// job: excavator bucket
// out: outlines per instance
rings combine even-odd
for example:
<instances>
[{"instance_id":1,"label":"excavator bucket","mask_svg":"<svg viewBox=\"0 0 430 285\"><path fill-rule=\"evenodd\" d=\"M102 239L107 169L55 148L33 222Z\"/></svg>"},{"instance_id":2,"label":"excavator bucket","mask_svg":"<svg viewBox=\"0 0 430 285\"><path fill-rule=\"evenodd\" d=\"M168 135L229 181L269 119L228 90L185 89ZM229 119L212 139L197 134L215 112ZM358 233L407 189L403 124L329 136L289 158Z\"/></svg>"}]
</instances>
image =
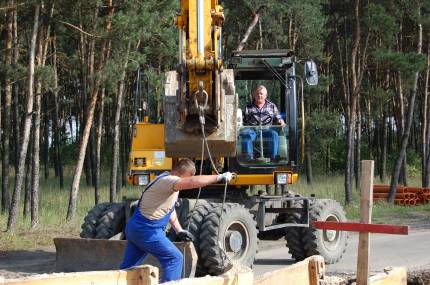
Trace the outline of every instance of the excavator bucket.
<instances>
[{"instance_id":1,"label":"excavator bucket","mask_svg":"<svg viewBox=\"0 0 430 285\"><path fill-rule=\"evenodd\" d=\"M219 76L218 98L211 102L216 102L214 106L209 106L215 119L207 118L205 125L206 137L212 156L216 157L227 156L234 156L236 151L236 146L237 134L236 127L238 100L234 83L234 73L232 69L225 69ZM194 121L199 125L192 132L186 131L187 129L184 112L181 112L181 100L180 96L178 76L176 71L169 71L166 75L164 106L165 140L165 149L167 157L200 157L202 154L202 135L199 120ZM209 131L209 125L213 128ZM209 153L205 152L206 158Z\"/></svg>"},{"instance_id":2,"label":"excavator bucket","mask_svg":"<svg viewBox=\"0 0 430 285\"><path fill-rule=\"evenodd\" d=\"M72 238L54 238L54 242L56 249L56 272L69 272L90 271L109 270L118 269L123 257L126 244L126 240L112 240L94 239ZM182 253L184 258L183 278L189 278L194 277L197 263L197 254L192 242L179 242L175 244ZM145 264L149 264L161 268L156 258L150 256L145 260Z\"/></svg>"}]
</instances>

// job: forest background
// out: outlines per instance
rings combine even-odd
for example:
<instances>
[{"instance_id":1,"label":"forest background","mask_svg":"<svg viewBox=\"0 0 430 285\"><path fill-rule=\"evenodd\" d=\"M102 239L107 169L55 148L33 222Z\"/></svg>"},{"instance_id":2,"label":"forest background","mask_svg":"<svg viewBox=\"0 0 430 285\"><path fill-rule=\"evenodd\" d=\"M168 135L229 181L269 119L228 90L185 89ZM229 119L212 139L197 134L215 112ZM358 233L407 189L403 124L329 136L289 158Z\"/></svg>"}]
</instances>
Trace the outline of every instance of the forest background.
<instances>
[{"instance_id":1,"label":"forest background","mask_svg":"<svg viewBox=\"0 0 430 285\"><path fill-rule=\"evenodd\" d=\"M180 2L169 0L84 1L44 0L1 0L0 5L0 75L1 97L0 119L1 175L1 218L7 219L6 229L13 232L21 213L30 219L32 228L39 226L40 182L49 181L50 195L56 195L55 191L69 191L67 214L61 220L74 221L80 183L94 189L90 204L104 202L101 192L102 184L109 184L109 201L117 201L121 188L127 185L127 166L131 134L131 124L135 115L136 104L135 95L137 70L141 71L141 87L152 122L158 121L162 113L164 72L176 69L178 37L174 21ZM252 23L255 27L246 42L245 49L292 49L300 63L310 58L317 62L320 78L318 87L304 87L304 97L299 99L306 118L304 175L311 186L315 176L331 177L342 174L343 178L343 197L336 197L349 205L353 200L354 189L358 188L360 173L359 161L363 159L375 159L375 172L380 182L392 184L390 202L394 200L395 187L398 183L407 185L413 177L423 187L429 187L430 160L430 2L425 0L391 0L371 1L349 0L301 0L279 1L240 0L222 2L226 18L223 29L223 54L228 55L237 48ZM242 104L249 99L253 85L243 84L237 89ZM278 102L276 85L268 87L271 100Z\"/></svg>"}]
</instances>

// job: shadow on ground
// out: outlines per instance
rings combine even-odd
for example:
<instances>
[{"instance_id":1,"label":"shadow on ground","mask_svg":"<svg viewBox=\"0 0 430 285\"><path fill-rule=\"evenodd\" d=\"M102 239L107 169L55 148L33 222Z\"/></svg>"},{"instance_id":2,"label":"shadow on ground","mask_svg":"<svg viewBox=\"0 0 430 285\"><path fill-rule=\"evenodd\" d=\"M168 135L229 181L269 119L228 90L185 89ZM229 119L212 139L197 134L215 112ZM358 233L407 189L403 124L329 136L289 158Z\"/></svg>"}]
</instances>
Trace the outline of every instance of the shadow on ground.
<instances>
[{"instance_id":1,"label":"shadow on ground","mask_svg":"<svg viewBox=\"0 0 430 285\"><path fill-rule=\"evenodd\" d=\"M265 258L267 259L256 259L254 263L254 265L286 265L284 266L290 265L295 263L295 260L293 259L269 259Z\"/></svg>"},{"instance_id":2,"label":"shadow on ground","mask_svg":"<svg viewBox=\"0 0 430 285\"><path fill-rule=\"evenodd\" d=\"M55 251L36 250L34 251L16 250L18 251L6 251L0 252L0 276L3 276L5 278L16 278L35 274L48 273L52 273L55 269Z\"/></svg>"}]
</instances>

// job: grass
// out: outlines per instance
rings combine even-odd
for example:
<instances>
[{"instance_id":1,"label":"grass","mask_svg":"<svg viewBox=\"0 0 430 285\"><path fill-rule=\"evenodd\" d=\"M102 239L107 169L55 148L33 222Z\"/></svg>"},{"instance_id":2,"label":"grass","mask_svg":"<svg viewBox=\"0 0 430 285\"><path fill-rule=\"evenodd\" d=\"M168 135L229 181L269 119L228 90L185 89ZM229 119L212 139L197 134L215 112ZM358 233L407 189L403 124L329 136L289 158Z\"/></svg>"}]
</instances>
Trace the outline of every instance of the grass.
<instances>
[{"instance_id":1,"label":"grass","mask_svg":"<svg viewBox=\"0 0 430 285\"><path fill-rule=\"evenodd\" d=\"M53 246L53 238L58 236L79 237L80 227L82 222L86 214L94 205L94 188L86 186L84 179L82 179L78 195L76 214L75 219L69 223L66 223L66 218L68 206L71 177L65 179L64 189L59 189L59 182L53 178L47 180L41 179L40 188L40 200L39 217L40 225L35 229L30 228L31 221L29 216L24 218L23 213L23 199L21 199L19 206L19 215L14 233L5 232L7 225L8 213L0 214L0 251L5 250L18 250L23 249L30 250ZM130 197L139 197L139 189L131 187L124 187L117 196L120 201L123 195ZM109 188L106 183L101 189L101 202L109 201ZM10 184L13 185L13 180Z\"/></svg>"},{"instance_id":2,"label":"grass","mask_svg":"<svg viewBox=\"0 0 430 285\"><path fill-rule=\"evenodd\" d=\"M317 198L328 198L337 200L344 206L348 219L358 221L360 217L359 192L354 186L353 191L353 202L349 205L345 205L344 182L344 177L340 175L335 176L325 177L317 177L312 185L308 185L303 176L294 187L296 192L305 196L310 196L311 194L315 194ZM399 206L383 202L374 203L372 214L372 221L375 223L388 223L386 224L401 223L407 224L416 220L420 220L425 217L430 220L430 204L423 205L412 207ZM409 180L410 185L420 187L420 182L419 178L415 177ZM377 179L375 178L374 184L386 184L389 182L382 183Z\"/></svg>"},{"instance_id":3,"label":"grass","mask_svg":"<svg viewBox=\"0 0 430 285\"><path fill-rule=\"evenodd\" d=\"M94 188L86 186L85 180L81 181L78 198L76 216L70 224L65 222L67 211L71 178L65 180L65 188L60 190L58 181L52 178L47 180L41 179L40 208L40 226L35 229L30 229L30 218L22 216L23 201L21 200L18 220L16 229L14 233L4 232L7 224L7 214L0 214L0 250L34 250L53 246L52 238L59 236L78 237L80 230L80 226L86 214L94 205ZM430 204L413 207L396 206L385 203L376 203L373 208L373 223L386 223L407 224L417 220L430 220ZM307 196L314 193L317 198L332 198L343 204L344 199L343 176L317 177L312 185L308 185L303 176L294 187L295 192ZM351 205L344 206L349 220L359 220L359 193L355 189L353 193L354 201ZM133 197L139 197L140 192L139 188L131 187L124 187L118 195L119 201L122 196ZM102 202L107 201L109 196L108 178L106 176L101 191ZM414 185L419 185L419 180L409 182Z\"/></svg>"}]
</instances>

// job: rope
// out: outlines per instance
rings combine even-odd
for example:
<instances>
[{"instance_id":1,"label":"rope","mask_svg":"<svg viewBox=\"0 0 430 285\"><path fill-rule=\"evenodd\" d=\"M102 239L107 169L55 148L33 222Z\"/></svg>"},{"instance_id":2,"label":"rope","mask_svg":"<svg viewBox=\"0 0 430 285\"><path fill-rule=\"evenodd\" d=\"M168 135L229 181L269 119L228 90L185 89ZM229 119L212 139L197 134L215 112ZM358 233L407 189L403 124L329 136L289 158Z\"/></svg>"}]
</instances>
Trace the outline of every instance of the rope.
<instances>
[{"instance_id":1,"label":"rope","mask_svg":"<svg viewBox=\"0 0 430 285\"><path fill-rule=\"evenodd\" d=\"M213 161L210 149L205 134L205 129L204 108L198 107L200 119L199 117L202 135L202 151L199 173L199 175L202 175L203 164L205 149L206 148L211 165L217 175L220 174L217 169ZM225 268L231 268L232 264L232 260L228 256L228 255L222 245L220 239L220 227L218 227L217 239L219 247L223 252L229 263ZM219 218L219 224L221 224L221 217L224 209L227 191L228 182L226 180L224 187L223 200L222 198L221 210ZM199 187L198 193L196 199L196 203L195 203L191 212L191 216L193 215L199 201L201 193L202 187ZM190 223L188 223L187 228L188 232L190 227ZM197 106L197 99L194 100Z\"/></svg>"}]
</instances>

